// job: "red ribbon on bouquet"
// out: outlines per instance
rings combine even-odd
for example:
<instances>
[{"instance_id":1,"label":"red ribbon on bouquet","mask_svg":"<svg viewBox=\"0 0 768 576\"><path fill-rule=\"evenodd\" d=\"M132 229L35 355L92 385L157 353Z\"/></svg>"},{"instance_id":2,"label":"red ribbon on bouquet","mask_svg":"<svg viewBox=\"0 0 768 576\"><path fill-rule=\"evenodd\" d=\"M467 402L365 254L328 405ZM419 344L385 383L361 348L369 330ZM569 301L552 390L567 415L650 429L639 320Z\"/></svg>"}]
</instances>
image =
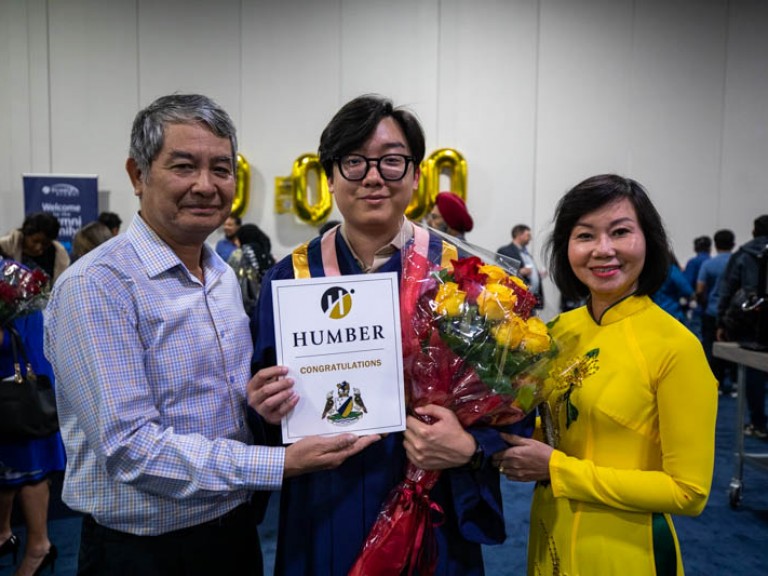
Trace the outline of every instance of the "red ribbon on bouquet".
<instances>
[{"instance_id":1,"label":"red ribbon on bouquet","mask_svg":"<svg viewBox=\"0 0 768 576\"><path fill-rule=\"evenodd\" d=\"M402 574L413 575L432 574L436 566L437 558L437 547L433 527L442 523L443 512L439 505L430 500L429 492L439 478L439 471L424 471L409 463L406 469L406 478L391 492L366 540L363 551L350 571L349 575L361 576Z\"/></svg>"}]
</instances>

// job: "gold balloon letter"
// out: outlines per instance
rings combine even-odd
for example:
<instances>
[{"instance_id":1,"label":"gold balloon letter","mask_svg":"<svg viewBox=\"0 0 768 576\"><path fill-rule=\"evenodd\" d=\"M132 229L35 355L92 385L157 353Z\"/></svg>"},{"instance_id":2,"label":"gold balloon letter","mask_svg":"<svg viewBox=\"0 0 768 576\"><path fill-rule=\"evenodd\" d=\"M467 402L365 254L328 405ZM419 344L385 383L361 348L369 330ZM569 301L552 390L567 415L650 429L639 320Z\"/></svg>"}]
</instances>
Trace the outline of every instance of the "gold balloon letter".
<instances>
[{"instance_id":1,"label":"gold balloon letter","mask_svg":"<svg viewBox=\"0 0 768 576\"><path fill-rule=\"evenodd\" d=\"M424 217L434 205L437 195L440 191L440 177L443 172L448 172L450 176L450 191L454 193L466 201L467 189L467 164L460 152L450 148L441 148L433 152L423 160L420 166L421 174L418 189L413 195L410 203L405 212L407 217L413 220L418 220Z\"/></svg>"},{"instance_id":2,"label":"gold balloon letter","mask_svg":"<svg viewBox=\"0 0 768 576\"><path fill-rule=\"evenodd\" d=\"M236 216L242 216L247 209L250 195L250 167L248 161L238 152L236 164L236 189L231 210L231 213Z\"/></svg>"},{"instance_id":3,"label":"gold balloon letter","mask_svg":"<svg viewBox=\"0 0 768 576\"><path fill-rule=\"evenodd\" d=\"M320 163L319 155L307 153L297 158L293 165L291 176L283 178L279 177L275 179L275 212L281 214L293 211L301 221L316 226L325 221L331 213L332 207L332 201L327 179ZM309 186L309 175L315 175L315 186ZM316 201L312 203L310 197L312 189L316 191Z\"/></svg>"}]
</instances>

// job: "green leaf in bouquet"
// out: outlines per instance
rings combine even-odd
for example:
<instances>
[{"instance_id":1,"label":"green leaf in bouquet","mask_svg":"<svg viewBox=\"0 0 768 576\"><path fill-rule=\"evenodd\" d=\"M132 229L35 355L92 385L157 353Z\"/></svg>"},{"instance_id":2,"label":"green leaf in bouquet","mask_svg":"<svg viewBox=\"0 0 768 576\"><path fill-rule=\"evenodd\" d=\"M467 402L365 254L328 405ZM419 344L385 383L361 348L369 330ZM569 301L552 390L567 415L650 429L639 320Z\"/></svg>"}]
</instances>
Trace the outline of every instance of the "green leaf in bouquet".
<instances>
[{"instance_id":1,"label":"green leaf in bouquet","mask_svg":"<svg viewBox=\"0 0 768 576\"><path fill-rule=\"evenodd\" d=\"M536 392L533 387L523 386L517 389L516 399L519 406L524 412L528 413L534 408L536 396Z\"/></svg>"},{"instance_id":2,"label":"green leaf in bouquet","mask_svg":"<svg viewBox=\"0 0 768 576\"><path fill-rule=\"evenodd\" d=\"M453 282L452 270L448 269L441 269L438 271L433 273L436 278L437 278L438 282L442 283Z\"/></svg>"},{"instance_id":3,"label":"green leaf in bouquet","mask_svg":"<svg viewBox=\"0 0 768 576\"><path fill-rule=\"evenodd\" d=\"M483 355L489 336L487 329L482 325L467 320L466 315L452 318L443 318L438 324L441 337L448 347L458 355L469 360L473 358L480 358L479 353Z\"/></svg>"}]
</instances>

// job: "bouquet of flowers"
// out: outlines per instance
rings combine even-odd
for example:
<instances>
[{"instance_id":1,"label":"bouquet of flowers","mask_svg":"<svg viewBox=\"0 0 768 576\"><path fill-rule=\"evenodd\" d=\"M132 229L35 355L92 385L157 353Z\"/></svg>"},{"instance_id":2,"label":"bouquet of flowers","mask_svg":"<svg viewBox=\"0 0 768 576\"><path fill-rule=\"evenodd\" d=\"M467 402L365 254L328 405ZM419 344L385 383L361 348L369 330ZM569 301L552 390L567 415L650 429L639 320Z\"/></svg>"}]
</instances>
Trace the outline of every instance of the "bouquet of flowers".
<instances>
[{"instance_id":1,"label":"bouquet of flowers","mask_svg":"<svg viewBox=\"0 0 768 576\"><path fill-rule=\"evenodd\" d=\"M544 398L548 364L556 353L556 347L545 323L530 314L537 300L518 277L498 265L484 263L477 255L450 261L453 267L440 269L412 246L404 250L401 289L401 310L407 407L412 414L415 407L436 403L453 410L464 427L476 424L495 426L512 424L524 418ZM441 471L425 471L408 462L404 480L390 493L349 575L394 574L432 574L436 564L436 546L431 515L440 508L429 499L429 491L438 480Z\"/></svg>"},{"instance_id":2,"label":"bouquet of flowers","mask_svg":"<svg viewBox=\"0 0 768 576\"><path fill-rule=\"evenodd\" d=\"M4 260L0 266L0 326L7 326L16 318L44 308L47 302L50 289L49 278L45 272L39 269L31 270L12 260Z\"/></svg>"}]
</instances>

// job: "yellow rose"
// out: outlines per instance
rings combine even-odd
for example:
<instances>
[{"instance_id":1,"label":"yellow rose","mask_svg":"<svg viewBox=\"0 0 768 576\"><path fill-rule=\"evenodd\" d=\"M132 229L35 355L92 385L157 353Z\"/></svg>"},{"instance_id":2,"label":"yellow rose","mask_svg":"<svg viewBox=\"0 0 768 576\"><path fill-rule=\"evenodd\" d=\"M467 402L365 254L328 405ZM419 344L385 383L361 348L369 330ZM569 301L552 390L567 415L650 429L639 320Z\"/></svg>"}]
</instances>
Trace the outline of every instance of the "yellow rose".
<instances>
[{"instance_id":1,"label":"yellow rose","mask_svg":"<svg viewBox=\"0 0 768 576\"><path fill-rule=\"evenodd\" d=\"M502 284L496 283L491 283L486 285L478 297L477 302L479 312L488 319L492 321L500 321L510 316L511 313L517 300L517 296L512 289Z\"/></svg>"},{"instance_id":2,"label":"yellow rose","mask_svg":"<svg viewBox=\"0 0 768 576\"><path fill-rule=\"evenodd\" d=\"M538 317L532 316L527 321L525 327L525 333L523 341L523 346L525 350L533 354L536 354L548 351L550 349L551 343L546 324Z\"/></svg>"},{"instance_id":3,"label":"yellow rose","mask_svg":"<svg viewBox=\"0 0 768 576\"><path fill-rule=\"evenodd\" d=\"M495 265L486 265L479 266L479 272L488 276L488 283L500 283L504 280L510 276L500 267Z\"/></svg>"},{"instance_id":4,"label":"yellow rose","mask_svg":"<svg viewBox=\"0 0 768 576\"><path fill-rule=\"evenodd\" d=\"M510 276L511 281L515 283L518 286L527 290L528 290L527 286L524 281L520 278L516 276Z\"/></svg>"},{"instance_id":5,"label":"yellow rose","mask_svg":"<svg viewBox=\"0 0 768 576\"><path fill-rule=\"evenodd\" d=\"M451 317L458 316L461 312L466 298L466 294L458 289L458 284L452 282L448 282L441 285L435 298L435 302L436 312L441 315L445 315Z\"/></svg>"},{"instance_id":6,"label":"yellow rose","mask_svg":"<svg viewBox=\"0 0 768 576\"><path fill-rule=\"evenodd\" d=\"M522 341L525 333L525 324L518 316L512 316L509 320L492 327L491 331L496 341L500 345L512 349L516 349Z\"/></svg>"}]
</instances>

